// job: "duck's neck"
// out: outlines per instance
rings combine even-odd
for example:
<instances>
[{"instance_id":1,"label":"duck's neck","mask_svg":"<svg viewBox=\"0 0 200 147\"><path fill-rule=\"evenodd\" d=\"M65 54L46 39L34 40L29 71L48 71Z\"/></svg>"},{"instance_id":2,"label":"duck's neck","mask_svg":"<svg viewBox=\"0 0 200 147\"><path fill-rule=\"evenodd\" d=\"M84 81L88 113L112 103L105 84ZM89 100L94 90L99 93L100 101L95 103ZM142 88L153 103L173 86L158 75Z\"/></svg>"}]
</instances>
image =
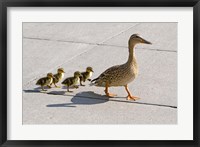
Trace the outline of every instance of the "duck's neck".
<instances>
[{"instance_id":1,"label":"duck's neck","mask_svg":"<svg viewBox=\"0 0 200 147\"><path fill-rule=\"evenodd\" d=\"M135 56L135 44L130 44L129 42L129 48L128 46L129 50L129 55L127 63L128 64L138 65L137 64Z\"/></svg>"},{"instance_id":2,"label":"duck's neck","mask_svg":"<svg viewBox=\"0 0 200 147\"><path fill-rule=\"evenodd\" d=\"M78 79L80 77L77 75L75 75L74 78Z\"/></svg>"},{"instance_id":3,"label":"duck's neck","mask_svg":"<svg viewBox=\"0 0 200 147\"><path fill-rule=\"evenodd\" d=\"M49 79L53 79L53 77L48 76Z\"/></svg>"},{"instance_id":4,"label":"duck's neck","mask_svg":"<svg viewBox=\"0 0 200 147\"><path fill-rule=\"evenodd\" d=\"M64 73L59 73L58 71L58 74L59 78L63 78L64 77Z\"/></svg>"}]
</instances>

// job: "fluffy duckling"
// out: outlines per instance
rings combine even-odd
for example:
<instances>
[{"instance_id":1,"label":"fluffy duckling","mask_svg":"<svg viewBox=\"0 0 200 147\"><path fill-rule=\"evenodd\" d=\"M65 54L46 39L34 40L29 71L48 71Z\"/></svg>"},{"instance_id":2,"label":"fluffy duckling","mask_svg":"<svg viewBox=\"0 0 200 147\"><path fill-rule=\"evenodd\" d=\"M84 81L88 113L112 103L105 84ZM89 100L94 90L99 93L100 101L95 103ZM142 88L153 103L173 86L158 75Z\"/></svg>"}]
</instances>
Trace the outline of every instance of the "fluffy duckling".
<instances>
[{"instance_id":1,"label":"fluffy duckling","mask_svg":"<svg viewBox=\"0 0 200 147\"><path fill-rule=\"evenodd\" d=\"M67 86L67 92L71 92L73 91L69 91L69 87L71 86L75 86L73 87L78 88L78 85L75 85L79 83L80 79L79 80L80 76L82 76L80 72L79 71L75 71L77 72L74 72L74 77L69 77L65 79L62 83L63 85Z\"/></svg>"},{"instance_id":2,"label":"fluffy duckling","mask_svg":"<svg viewBox=\"0 0 200 147\"><path fill-rule=\"evenodd\" d=\"M82 86L86 86L81 83L87 81L85 80L91 81L90 77L92 76L93 71L92 67L87 67L85 72L81 72L82 77L81 75L80 78L80 85Z\"/></svg>"},{"instance_id":3,"label":"fluffy duckling","mask_svg":"<svg viewBox=\"0 0 200 147\"><path fill-rule=\"evenodd\" d=\"M59 68L57 71L57 74L54 74L54 76L53 81L51 85L53 84L56 86L54 87L60 88L60 86L57 86L56 83L57 83L61 80L62 80L64 76L64 72L65 73L63 68Z\"/></svg>"},{"instance_id":4,"label":"fluffy duckling","mask_svg":"<svg viewBox=\"0 0 200 147\"><path fill-rule=\"evenodd\" d=\"M124 86L126 91L128 94L127 99L130 100L135 100L139 98L137 97L132 95L129 90L128 88L128 84L134 80L137 77L138 73L138 65L136 60L135 51L135 46L138 44L150 44L152 43L148 41L143 38L137 34L132 34L134 35L131 35L129 40L128 43L128 49L129 53L127 62L124 63L124 64L113 66L109 68L101 74L100 75L100 76L93 80L91 81L95 83L92 84L96 86L101 86L105 87L105 92L108 97L112 97L116 95L114 94L112 94L108 92L108 87L115 86Z\"/></svg>"},{"instance_id":5,"label":"fluffy duckling","mask_svg":"<svg viewBox=\"0 0 200 147\"><path fill-rule=\"evenodd\" d=\"M44 77L40 79L37 81L36 85L40 85L41 86L43 91L48 91L44 89L44 85L45 86L51 87L49 86L51 85L53 81L53 77L54 77L52 73L48 73L47 76L48 77Z\"/></svg>"}]
</instances>

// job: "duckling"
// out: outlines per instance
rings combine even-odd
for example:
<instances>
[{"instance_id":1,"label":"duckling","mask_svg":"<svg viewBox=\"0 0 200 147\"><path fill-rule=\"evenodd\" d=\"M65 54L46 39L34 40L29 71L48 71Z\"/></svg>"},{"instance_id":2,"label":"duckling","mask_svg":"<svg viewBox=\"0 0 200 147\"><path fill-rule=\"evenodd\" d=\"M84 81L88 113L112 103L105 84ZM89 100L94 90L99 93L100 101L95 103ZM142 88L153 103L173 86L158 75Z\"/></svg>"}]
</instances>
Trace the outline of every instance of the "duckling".
<instances>
[{"instance_id":1,"label":"duckling","mask_svg":"<svg viewBox=\"0 0 200 147\"><path fill-rule=\"evenodd\" d=\"M81 75L80 78L80 85L82 86L86 86L81 83L87 81L85 80L91 81L90 77L92 76L93 71L92 67L87 67L85 72L81 72L82 77Z\"/></svg>"},{"instance_id":2,"label":"duckling","mask_svg":"<svg viewBox=\"0 0 200 147\"><path fill-rule=\"evenodd\" d=\"M57 83L61 80L62 80L64 76L64 72L65 73L63 68L60 68L57 70L57 74L54 74L53 83L52 81L51 86L53 84L56 86L54 87L60 88L60 86L57 86L56 83Z\"/></svg>"},{"instance_id":3,"label":"duckling","mask_svg":"<svg viewBox=\"0 0 200 147\"><path fill-rule=\"evenodd\" d=\"M115 86L124 86L126 91L128 94L127 99L129 100L133 100L140 99L137 97L132 95L129 90L128 88L128 84L134 80L137 77L138 73L138 66L135 55L135 47L136 45L141 43L144 44L152 44L152 43L144 39L140 36L138 34L134 34L132 35L131 35L129 40L128 42L128 46L129 54L127 62L123 64L119 65L113 66L104 71L100 76L95 79L92 80L92 85L105 87L105 92L106 96L110 97L117 96L114 94L112 94L108 92L108 87Z\"/></svg>"},{"instance_id":4,"label":"duckling","mask_svg":"<svg viewBox=\"0 0 200 147\"><path fill-rule=\"evenodd\" d=\"M36 85L40 85L41 86L43 91L48 91L44 89L44 86L52 87L49 85L52 84L53 80L53 76L54 77L52 73L48 73L47 76L48 77L44 77L40 79L36 82Z\"/></svg>"},{"instance_id":5,"label":"duckling","mask_svg":"<svg viewBox=\"0 0 200 147\"><path fill-rule=\"evenodd\" d=\"M65 79L62 83L63 85L67 86L67 92L71 92L73 91L69 91L69 87L71 86L75 86L73 87L78 88L78 85L75 85L79 83L80 79L78 79L82 76L80 72L79 71L75 71L77 72L74 72L74 77L69 77Z\"/></svg>"}]
</instances>

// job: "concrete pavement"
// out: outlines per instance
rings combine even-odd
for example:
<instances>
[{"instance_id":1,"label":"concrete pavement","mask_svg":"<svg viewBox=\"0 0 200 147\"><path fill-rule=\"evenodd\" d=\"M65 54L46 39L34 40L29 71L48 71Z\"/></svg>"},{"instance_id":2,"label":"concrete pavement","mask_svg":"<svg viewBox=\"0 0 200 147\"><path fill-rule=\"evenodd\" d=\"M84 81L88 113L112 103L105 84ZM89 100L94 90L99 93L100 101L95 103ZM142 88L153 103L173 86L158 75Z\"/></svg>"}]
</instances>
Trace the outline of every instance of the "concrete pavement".
<instances>
[{"instance_id":1,"label":"concrete pavement","mask_svg":"<svg viewBox=\"0 0 200 147\"><path fill-rule=\"evenodd\" d=\"M23 124L177 124L177 23L23 23ZM142 98L135 102L126 100L127 93L123 87L116 87L110 88L110 91L117 94L117 97L109 99L104 96L104 89L99 87L89 86L89 82L85 82L86 86L78 89L73 89L74 93L65 93L66 88L54 88L48 89L47 93L42 93L38 92L38 88L35 84L38 78L45 76L49 72L56 73L57 68L62 67L66 70L65 78L73 75L73 72L77 70L84 71L87 66L92 66L94 70L93 79L109 67L126 62L128 55L127 44L130 34L138 33L147 40L152 42L154 45L138 45L136 49L136 55L139 66L139 73L138 78L129 85L129 88L133 94Z\"/></svg>"}]
</instances>

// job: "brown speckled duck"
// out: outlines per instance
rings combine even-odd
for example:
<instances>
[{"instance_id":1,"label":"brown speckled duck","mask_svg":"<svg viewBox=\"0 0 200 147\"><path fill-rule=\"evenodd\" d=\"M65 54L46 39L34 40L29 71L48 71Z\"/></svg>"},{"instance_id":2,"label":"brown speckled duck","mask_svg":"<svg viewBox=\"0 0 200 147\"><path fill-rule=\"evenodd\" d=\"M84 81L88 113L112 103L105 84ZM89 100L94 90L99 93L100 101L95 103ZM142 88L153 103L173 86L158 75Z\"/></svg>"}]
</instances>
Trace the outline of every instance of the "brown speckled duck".
<instances>
[{"instance_id":1,"label":"brown speckled duck","mask_svg":"<svg viewBox=\"0 0 200 147\"><path fill-rule=\"evenodd\" d=\"M135 55L135 46L140 43L145 44L150 44L152 43L144 39L137 34L132 34L134 35L131 35L128 43L129 55L127 62L121 65L119 65L113 66L104 71L100 76L95 79L92 80L92 85L105 87L105 94L109 97L117 96L114 94L112 94L108 92L108 87L115 86L124 86L128 94L127 99L130 100L135 100L139 98L137 97L132 95L129 90L128 88L128 84L134 80L137 77L138 73L138 66Z\"/></svg>"}]
</instances>

